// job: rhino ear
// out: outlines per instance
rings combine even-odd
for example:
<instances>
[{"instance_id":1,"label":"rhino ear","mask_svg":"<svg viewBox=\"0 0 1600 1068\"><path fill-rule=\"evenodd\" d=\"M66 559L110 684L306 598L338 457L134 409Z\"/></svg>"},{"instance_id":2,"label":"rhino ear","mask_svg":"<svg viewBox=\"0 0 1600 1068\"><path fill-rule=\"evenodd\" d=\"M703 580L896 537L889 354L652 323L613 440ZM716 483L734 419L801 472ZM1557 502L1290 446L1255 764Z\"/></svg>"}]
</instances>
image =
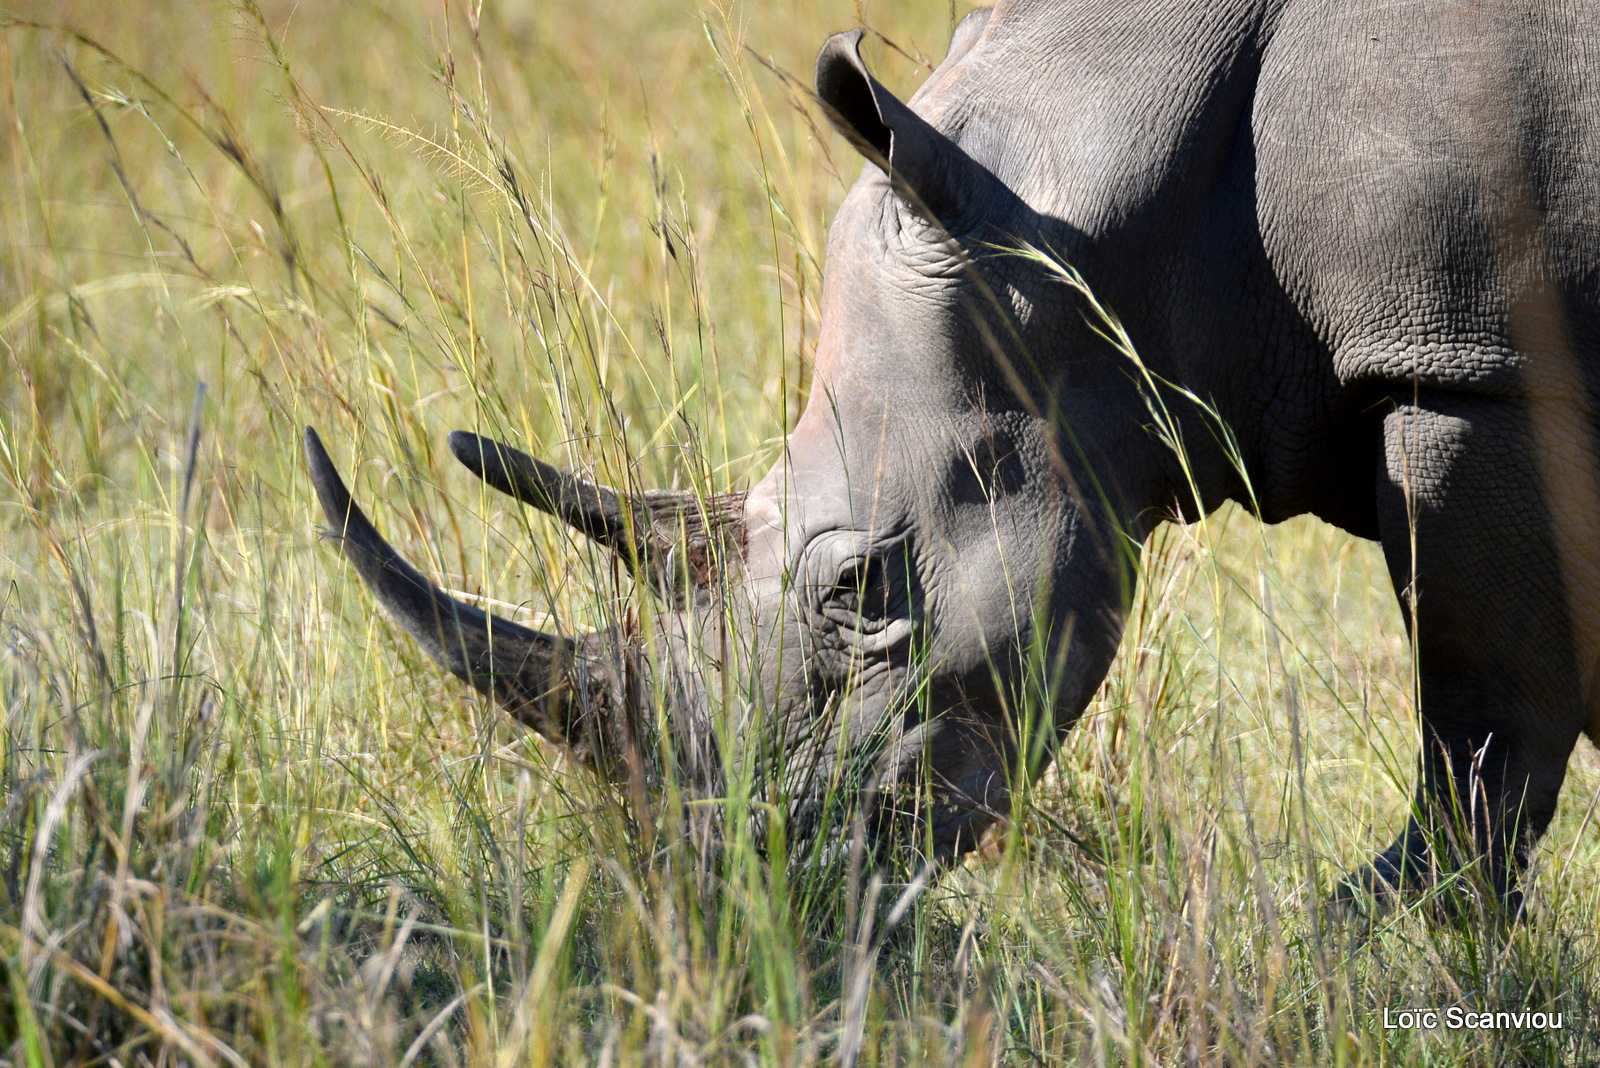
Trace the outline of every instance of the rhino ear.
<instances>
[{"instance_id":1,"label":"rhino ear","mask_svg":"<svg viewBox=\"0 0 1600 1068\"><path fill-rule=\"evenodd\" d=\"M948 223L958 218L973 193L977 166L962 150L903 103L869 74L859 52L862 31L858 29L830 36L818 56L815 77L816 92L831 123L853 146L889 176L897 192L919 211L935 221Z\"/></svg>"}]
</instances>

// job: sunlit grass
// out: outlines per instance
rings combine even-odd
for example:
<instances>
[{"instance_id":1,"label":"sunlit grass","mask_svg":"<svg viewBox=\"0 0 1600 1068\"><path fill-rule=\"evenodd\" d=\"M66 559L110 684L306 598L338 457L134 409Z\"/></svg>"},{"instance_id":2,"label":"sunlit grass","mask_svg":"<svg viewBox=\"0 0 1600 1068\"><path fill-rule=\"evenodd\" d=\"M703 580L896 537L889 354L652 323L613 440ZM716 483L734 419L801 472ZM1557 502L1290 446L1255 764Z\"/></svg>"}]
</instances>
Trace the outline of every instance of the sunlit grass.
<instances>
[{"instance_id":1,"label":"sunlit grass","mask_svg":"<svg viewBox=\"0 0 1600 1068\"><path fill-rule=\"evenodd\" d=\"M646 605L582 539L478 485L442 448L448 429L475 428L613 484L741 488L769 466L806 393L827 218L860 164L772 68L805 81L824 36L865 16L900 47L870 44L873 66L901 93L918 85L962 11L936 5L624 3L600 5L25 5L0 35L5 128L0 200L0 783L0 1056L12 1063L811 1063L856 1054L859 1063L1580 1063L1595 1057L1600 866L1590 809L1600 775L1584 742L1539 862L1534 909L1523 924L1396 911L1367 926L1330 926L1321 909L1338 875L1389 842L1405 815L1415 745L1408 646L1378 549L1307 519L1267 530L1235 508L1152 541L1121 658L1056 763L992 847L942 876L884 946L862 941L860 916L892 910L898 887L823 884L739 837L708 858L666 807L643 814L437 670L391 625L317 531L298 433L314 423L385 534L444 586L534 625L606 626ZM1456 1004L1563 1011L1562 1033L1420 1035L1382 1030L1381 1009ZM727 823L759 802L732 782Z\"/></svg>"}]
</instances>

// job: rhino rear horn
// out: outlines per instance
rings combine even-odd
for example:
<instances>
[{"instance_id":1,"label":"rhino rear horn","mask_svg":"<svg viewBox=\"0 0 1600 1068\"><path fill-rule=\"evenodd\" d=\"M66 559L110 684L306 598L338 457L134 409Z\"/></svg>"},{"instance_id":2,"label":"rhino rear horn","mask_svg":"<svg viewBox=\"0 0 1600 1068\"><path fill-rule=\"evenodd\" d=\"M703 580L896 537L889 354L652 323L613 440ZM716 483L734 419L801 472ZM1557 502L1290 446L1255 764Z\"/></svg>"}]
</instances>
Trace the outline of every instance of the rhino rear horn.
<instances>
[{"instance_id":1,"label":"rhino rear horn","mask_svg":"<svg viewBox=\"0 0 1600 1068\"><path fill-rule=\"evenodd\" d=\"M387 543L352 499L317 433L308 427L303 438L311 479L329 526L327 533L394 621L437 663L502 705L508 712L611 778L625 771L631 719L625 715L625 667L567 637L538 632L456 600L422 575Z\"/></svg>"},{"instance_id":2,"label":"rhino rear horn","mask_svg":"<svg viewBox=\"0 0 1600 1068\"><path fill-rule=\"evenodd\" d=\"M859 51L864 31L857 29L831 36L821 49L816 63L815 90L829 121L853 146L889 176L896 190L916 210L948 228L954 228L968 202L980 194L976 184L984 177L981 168L958 146L924 120L870 75ZM970 48L970 41L956 43Z\"/></svg>"},{"instance_id":3,"label":"rhino rear horn","mask_svg":"<svg viewBox=\"0 0 1600 1068\"><path fill-rule=\"evenodd\" d=\"M630 495L556 468L507 445L473 433L458 430L450 435L449 444L458 460L493 487L533 507L557 517L617 553L633 573L651 582L659 592L675 601L692 592L707 590L714 585L723 566L743 552L743 493L728 493L699 496L690 491L652 490Z\"/></svg>"}]
</instances>

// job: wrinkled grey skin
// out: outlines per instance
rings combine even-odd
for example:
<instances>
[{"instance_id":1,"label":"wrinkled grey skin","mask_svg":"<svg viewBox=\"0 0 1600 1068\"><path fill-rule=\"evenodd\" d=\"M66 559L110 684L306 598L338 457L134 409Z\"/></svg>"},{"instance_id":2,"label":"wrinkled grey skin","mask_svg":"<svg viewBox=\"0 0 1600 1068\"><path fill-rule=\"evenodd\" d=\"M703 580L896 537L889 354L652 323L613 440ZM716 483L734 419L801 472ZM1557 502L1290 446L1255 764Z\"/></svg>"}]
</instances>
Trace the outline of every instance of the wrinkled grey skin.
<instances>
[{"instance_id":1,"label":"wrinkled grey skin","mask_svg":"<svg viewBox=\"0 0 1600 1068\"><path fill-rule=\"evenodd\" d=\"M767 760L799 826L841 766L865 768L874 835L951 857L1005 810L1030 694L1048 693L1051 736L1072 725L1110 665L1132 589L1131 556L1155 524L1240 500L1270 522L1309 512L1382 545L1416 641L1425 727L1416 812L1397 842L1357 878L1376 890L1425 881L1430 866L1481 854L1502 892L1550 817L1577 735L1600 727L1600 495L1593 438L1600 318L1600 14L1580 4L1347 0L1019 0L965 19L944 62L907 107L869 78L850 34L827 42L816 75L823 111L870 160L830 230L814 391L780 464L742 498L620 497L468 434L452 438L458 456L494 483L602 538L682 606L646 658L611 634L574 641L524 631L452 603L388 555L309 434L314 479L346 553L397 618L442 662L611 776L639 777L639 731L629 694L651 670L673 675L679 753L709 785L721 760ZM1236 438L1242 473L1209 417L1175 388L1162 391L1188 452L1189 472L1153 431L1148 381L1089 327L1083 299L1025 245L1070 262L1120 320L1156 378L1210 402ZM687 648L726 608L750 710L736 754L713 751L703 693L715 685ZM1433 817L1457 805L1472 836L1447 856L1428 846Z\"/></svg>"}]
</instances>

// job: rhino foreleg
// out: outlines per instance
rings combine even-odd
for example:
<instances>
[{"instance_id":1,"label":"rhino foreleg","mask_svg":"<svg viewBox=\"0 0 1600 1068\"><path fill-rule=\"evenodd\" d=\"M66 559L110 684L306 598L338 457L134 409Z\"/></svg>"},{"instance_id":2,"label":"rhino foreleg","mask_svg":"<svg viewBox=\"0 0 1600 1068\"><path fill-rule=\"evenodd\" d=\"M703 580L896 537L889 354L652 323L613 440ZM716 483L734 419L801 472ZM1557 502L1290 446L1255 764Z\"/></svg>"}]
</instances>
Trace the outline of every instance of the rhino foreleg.
<instances>
[{"instance_id":1,"label":"rhino foreleg","mask_svg":"<svg viewBox=\"0 0 1600 1068\"><path fill-rule=\"evenodd\" d=\"M1415 815L1395 843L1355 879L1376 891L1417 887L1476 861L1502 899L1515 900L1517 876L1553 814L1570 752L1587 719L1583 632L1594 570L1586 546L1600 528L1600 517L1573 514L1592 507L1593 490L1578 492L1590 472L1573 467L1587 442L1574 440L1558 451L1539 422L1549 415L1533 403L1423 390L1399 400L1385 422L1385 451L1377 482L1383 548L1414 639L1423 728Z\"/></svg>"}]
</instances>

